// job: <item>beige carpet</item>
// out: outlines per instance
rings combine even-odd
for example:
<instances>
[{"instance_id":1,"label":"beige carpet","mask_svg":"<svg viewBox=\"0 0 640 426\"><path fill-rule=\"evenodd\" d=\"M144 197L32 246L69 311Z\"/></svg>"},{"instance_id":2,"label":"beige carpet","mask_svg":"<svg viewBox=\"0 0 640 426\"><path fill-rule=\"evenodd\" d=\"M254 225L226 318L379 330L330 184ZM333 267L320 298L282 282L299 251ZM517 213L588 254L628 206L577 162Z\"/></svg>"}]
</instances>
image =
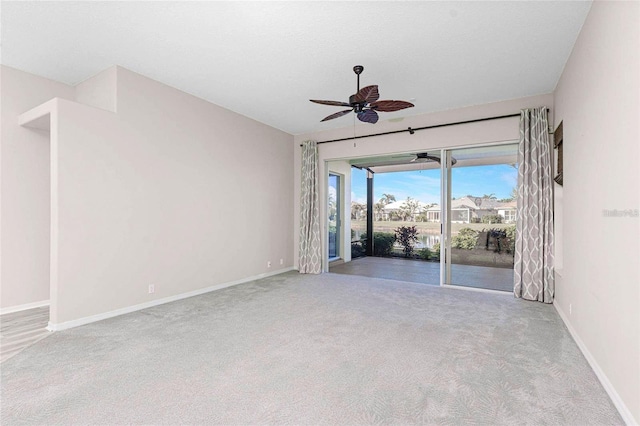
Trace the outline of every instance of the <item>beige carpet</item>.
<instances>
[{"instance_id":1,"label":"beige carpet","mask_svg":"<svg viewBox=\"0 0 640 426\"><path fill-rule=\"evenodd\" d=\"M45 424L432 424L586 425L623 424L621 419L551 305L516 300L512 296L446 289L425 285L333 274L310 276L292 272L61 332L37 343L1 365L2 425Z\"/></svg>"}]
</instances>

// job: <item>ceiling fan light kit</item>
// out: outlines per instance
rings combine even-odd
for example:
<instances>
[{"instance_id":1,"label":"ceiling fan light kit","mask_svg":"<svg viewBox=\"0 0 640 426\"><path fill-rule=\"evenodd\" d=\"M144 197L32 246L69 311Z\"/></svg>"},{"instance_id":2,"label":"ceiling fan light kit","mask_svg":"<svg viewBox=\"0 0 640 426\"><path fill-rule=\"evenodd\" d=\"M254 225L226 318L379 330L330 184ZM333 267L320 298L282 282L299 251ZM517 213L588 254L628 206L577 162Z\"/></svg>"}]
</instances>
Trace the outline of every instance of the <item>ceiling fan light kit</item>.
<instances>
[{"instance_id":1,"label":"ceiling fan light kit","mask_svg":"<svg viewBox=\"0 0 640 426\"><path fill-rule=\"evenodd\" d=\"M361 65L356 65L352 68L357 77L357 92L349 97L349 102L332 101L322 100L309 100L312 102L325 105L349 107L349 109L337 112L326 117L320 121L325 121L337 118L347 114L353 111L360 121L375 124L379 118L377 112L392 112L415 106L410 102L394 100L379 100L378 85L366 86L360 90L360 75L365 68Z\"/></svg>"}]
</instances>

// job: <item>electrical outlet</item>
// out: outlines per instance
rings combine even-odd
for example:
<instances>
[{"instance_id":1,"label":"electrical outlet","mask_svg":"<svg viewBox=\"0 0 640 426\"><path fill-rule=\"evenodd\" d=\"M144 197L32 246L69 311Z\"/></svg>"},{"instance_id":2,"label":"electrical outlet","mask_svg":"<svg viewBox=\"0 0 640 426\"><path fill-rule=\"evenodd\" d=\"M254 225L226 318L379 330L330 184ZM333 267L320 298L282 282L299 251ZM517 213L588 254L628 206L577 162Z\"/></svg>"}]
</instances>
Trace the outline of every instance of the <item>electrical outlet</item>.
<instances>
[{"instance_id":1,"label":"electrical outlet","mask_svg":"<svg viewBox=\"0 0 640 426\"><path fill-rule=\"evenodd\" d=\"M280 265L283 265L283 260L281 257L280 261Z\"/></svg>"},{"instance_id":2,"label":"electrical outlet","mask_svg":"<svg viewBox=\"0 0 640 426\"><path fill-rule=\"evenodd\" d=\"M569 313L571 316L572 312L572 304L569 304Z\"/></svg>"},{"instance_id":3,"label":"electrical outlet","mask_svg":"<svg viewBox=\"0 0 640 426\"><path fill-rule=\"evenodd\" d=\"M267 261L267 268L270 268L271 266L271 261Z\"/></svg>"},{"instance_id":4,"label":"electrical outlet","mask_svg":"<svg viewBox=\"0 0 640 426\"><path fill-rule=\"evenodd\" d=\"M155 292L155 287L152 283L151 285L149 285L148 289L148 293L151 294Z\"/></svg>"}]
</instances>

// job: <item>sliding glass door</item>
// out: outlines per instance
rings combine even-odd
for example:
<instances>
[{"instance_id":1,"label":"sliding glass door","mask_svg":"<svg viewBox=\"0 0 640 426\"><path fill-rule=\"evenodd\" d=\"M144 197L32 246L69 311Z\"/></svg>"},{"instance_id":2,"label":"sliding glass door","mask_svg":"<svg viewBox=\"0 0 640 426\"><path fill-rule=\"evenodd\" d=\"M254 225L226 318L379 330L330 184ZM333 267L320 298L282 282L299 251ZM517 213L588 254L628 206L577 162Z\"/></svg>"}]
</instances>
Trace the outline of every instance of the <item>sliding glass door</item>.
<instances>
[{"instance_id":1,"label":"sliding glass door","mask_svg":"<svg viewBox=\"0 0 640 426\"><path fill-rule=\"evenodd\" d=\"M329 174L328 193L328 238L329 260L333 260L340 257L341 225L341 195L340 191L341 181L340 176L335 174Z\"/></svg>"},{"instance_id":2,"label":"sliding glass door","mask_svg":"<svg viewBox=\"0 0 640 426\"><path fill-rule=\"evenodd\" d=\"M443 284L480 288L503 291L513 291L513 268L516 220L516 207L515 190L517 183L517 143L495 146L468 148L443 151L442 173L443 179L443 227L444 253L442 266Z\"/></svg>"}]
</instances>

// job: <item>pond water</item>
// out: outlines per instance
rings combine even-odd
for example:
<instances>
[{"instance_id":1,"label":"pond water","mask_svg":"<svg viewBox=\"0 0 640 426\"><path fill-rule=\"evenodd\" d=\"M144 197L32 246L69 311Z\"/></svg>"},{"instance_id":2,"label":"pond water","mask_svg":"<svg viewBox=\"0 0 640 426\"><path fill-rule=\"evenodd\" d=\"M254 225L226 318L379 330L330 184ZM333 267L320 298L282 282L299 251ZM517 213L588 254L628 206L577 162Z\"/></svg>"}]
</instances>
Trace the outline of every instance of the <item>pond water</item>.
<instances>
[{"instance_id":1,"label":"pond water","mask_svg":"<svg viewBox=\"0 0 640 426\"><path fill-rule=\"evenodd\" d=\"M440 244L441 235L438 233L426 233L423 231L418 234L418 240L415 246L416 249L425 248L432 248L436 243ZM364 230L354 229L355 235L352 239L353 242L360 239L361 234L366 233ZM376 228L374 232L383 232L394 233L393 229L382 229ZM397 242L394 246L401 247Z\"/></svg>"}]
</instances>

